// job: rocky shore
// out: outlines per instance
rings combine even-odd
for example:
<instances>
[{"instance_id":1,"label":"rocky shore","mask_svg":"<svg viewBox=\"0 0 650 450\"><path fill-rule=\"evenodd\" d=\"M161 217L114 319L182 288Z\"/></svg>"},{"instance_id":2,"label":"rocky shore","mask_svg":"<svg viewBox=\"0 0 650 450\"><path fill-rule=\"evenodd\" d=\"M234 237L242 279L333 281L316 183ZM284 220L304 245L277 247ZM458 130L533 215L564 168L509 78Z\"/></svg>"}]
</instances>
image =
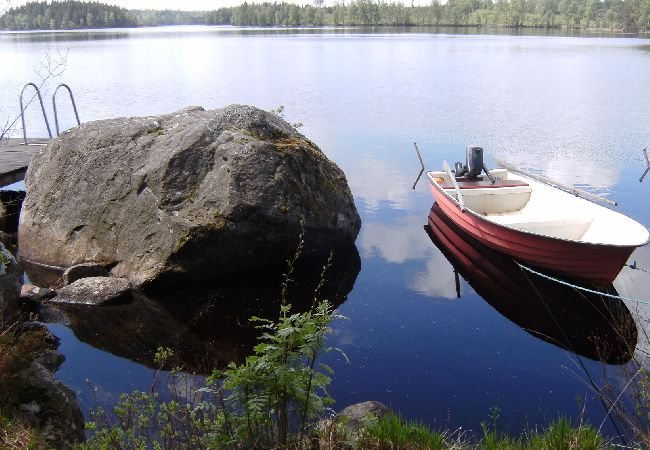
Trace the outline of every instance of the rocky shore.
<instances>
[{"instance_id":1,"label":"rocky shore","mask_svg":"<svg viewBox=\"0 0 650 450\"><path fill-rule=\"evenodd\" d=\"M31 320L24 310L24 298L21 298L22 272L13 255L0 243L0 417L17 420L39 430L40 437L49 448L67 449L84 438L84 423L82 414L74 393L56 378L55 373L65 358L57 351L59 340L51 334L45 325Z\"/></svg>"},{"instance_id":2,"label":"rocky shore","mask_svg":"<svg viewBox=\"0 0 650 450\"><path fill-rule=\"evenodd\" d=\"M0 363L0 388L13 392L1 413L21 420L39 429L48 446L66 449L84 438L83 417L73 392L56 379L55 373L65 358L57 352L58 340L43 324L32 319L34 313L72 326L80 336L98 336L84 331L103 321L123 330L130 344L122 347L116 339L92 343L152 365L148 359L166 335L192 335L191 342L203 342L194 317L192 330L183 321L182 305L173 310L145 296L142 289L206 284L216 288L212 301L236 294L240 306L250 306L232 281L283 266L299 247L322 265L332 249L339 255L328 262L334 281L327 296L335 302L343 301L359 271L359 256L353 244L361 224L344 174L317 146L278 116L249 106L233 105L209 112L197 106L161 116L112 119L87 123L62 134L33 158L26 177L27 194L2 194L1 205L12 205L0 210L1 241L16 248L21 263L0 243L0 344L9 350L0 362L14 364L14 373L4 378ZM305 286L295 294L310 299L319 280L320 269L305 277ZM216 361L241 357L226 341L217 344ZM145 336L132 336L128 330L150 330L152 313L163 326L154 330L155 342ZM269 286L248 282L251 302L259 304ZM23 267L33 284L23 285ZM183 362L192 368L191 355ZM271 277L279 289L282 281Z\"/></svg>"}]
</instances>

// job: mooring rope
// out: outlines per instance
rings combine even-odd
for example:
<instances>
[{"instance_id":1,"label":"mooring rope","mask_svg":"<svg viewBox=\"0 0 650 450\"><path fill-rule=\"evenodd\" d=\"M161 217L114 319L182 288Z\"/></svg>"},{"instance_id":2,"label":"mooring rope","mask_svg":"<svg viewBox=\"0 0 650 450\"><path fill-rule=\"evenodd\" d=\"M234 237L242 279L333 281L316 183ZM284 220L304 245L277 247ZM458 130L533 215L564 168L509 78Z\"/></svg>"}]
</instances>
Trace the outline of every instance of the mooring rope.
<instances>
[{"instance_id":1,"label":"mooring rope","mask_svg":"<svg viewBox=\"0 0 650 450\"><path fill-rule=\"evenodd\" d=\"M601 424L608 418L613 426L622 442L627 446L627 441L624 436L614 418L611 414L611 408L607 407L604 396L600 394L601 392L579 354L573 347L570 340L553 312L529 276L523 272L525 270L555 281L561 281L537 272L515 261L519 265L520 269L533 290L534 290L540 300L544 305L547 311L564 337L568 349L576 355L579 366L583 371L589 381L592 389L598 394L597 396L606 412L606 415Z\"/></svg>"},{"instance_id":2,"label":"mooring rope","mask_svg":"<svg viewBox=\"0 0 650 450\"><path fill-rule=\"evenodd\" d=\"M536 275L554 282L576 289L586 292L598 295L620 300L639 304L643 304L650 305L650 301L644 300L635 299L627 297L610 294L600 291L591 289L581 286L574 284L568 282L545 274L537 271L516 261L514 262L521 268Z\"/></svg>"}]
</instances>

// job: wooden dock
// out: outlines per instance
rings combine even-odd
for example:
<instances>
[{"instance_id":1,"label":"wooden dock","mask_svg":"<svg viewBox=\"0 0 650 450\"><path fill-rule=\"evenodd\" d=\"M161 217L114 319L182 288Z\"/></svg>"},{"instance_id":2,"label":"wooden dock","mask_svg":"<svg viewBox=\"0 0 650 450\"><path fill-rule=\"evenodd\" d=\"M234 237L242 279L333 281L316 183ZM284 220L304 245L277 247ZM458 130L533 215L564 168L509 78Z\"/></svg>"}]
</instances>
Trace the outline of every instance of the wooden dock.
<instances>
[{"instance_id":1,"label":"wooden dock","mask_svg":"<svg viewBox=\"0 0 650 450\"><path fill-rule=\"evenodd\" d=\"M24 179L29 164L33 155L42 149L51 139L44 138L42 139L28 139L28 145L24 145L22 138L9 138L0 141L0 188Z\"/></svg>"}]
</instances>

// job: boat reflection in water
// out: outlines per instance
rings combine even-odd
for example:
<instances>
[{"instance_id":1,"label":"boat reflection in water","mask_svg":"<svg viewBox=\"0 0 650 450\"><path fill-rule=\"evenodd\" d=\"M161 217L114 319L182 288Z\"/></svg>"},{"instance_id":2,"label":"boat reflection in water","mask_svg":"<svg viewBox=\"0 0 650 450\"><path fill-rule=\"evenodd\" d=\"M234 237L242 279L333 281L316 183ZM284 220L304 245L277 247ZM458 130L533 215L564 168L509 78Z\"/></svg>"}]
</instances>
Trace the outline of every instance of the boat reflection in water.
<instances>
[{"instance_id":1,"label":"boat reflection in water","mask_svg":"<svg viewBox=\"0 0 650 450\"><path fill-rule=\"evenodd\" d=\"M534 336L580 355L610 364L624 364L632 358L638 336L636 324L629 310L622 301L572 288L534 274L523 269L510 257L487 247L470 236L449 220L440 209L438 205L434 203L425 229L434 243L451 263L456 271L461 274L480 296L504 316ZM610 287L607 292L615 294L614 288Z\"/></svg>"}]
</instances>

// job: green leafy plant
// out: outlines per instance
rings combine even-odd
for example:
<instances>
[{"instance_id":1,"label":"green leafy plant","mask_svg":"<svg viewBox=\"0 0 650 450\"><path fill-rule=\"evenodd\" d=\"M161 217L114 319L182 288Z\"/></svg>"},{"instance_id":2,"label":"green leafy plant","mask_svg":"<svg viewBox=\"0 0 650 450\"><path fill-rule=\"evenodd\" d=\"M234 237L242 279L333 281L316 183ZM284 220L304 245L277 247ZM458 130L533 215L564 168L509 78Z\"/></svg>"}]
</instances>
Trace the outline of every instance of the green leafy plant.
<instances>
[{"instance_id":1,"label":"green leafy plant","mask_svg":"<svg viewBox=\"0 0 650 450\"><path fill-rule=\"evenodd\" d=\"M341 318L325 300L306 313L291 313L291 305L282 305L281 318L277 323L266 319L252 318L263 331L259 344L254 348L254 355L249 356L242 364L231 364L225 372L215 371L208 381L213 384L220 384L226 393L227 419L234 438L253 447L264 447L298 442L303 439L309 422L318 419L328 405L334 403L325 390L330 382L331 368L324 364L315 364L320 353L335 350L325 346L325 335L332 331L328 324L333 318Z\"/></svg>"},{"instance_id":2,"label":"green leafy plant","mask_svg":"<svg viewBox=\"0 0 650 450\"><path fill-rule=\"evenodd\" d=\"M310 427L333 402L327 391L333 369L317 361L320 355L337 349L326 345L326 336L332 331L329 324L333 319L342 318L328 301L318 299L326 280L326 275L333 258L331 254L321 273L320 281L314 291L311 309L302 313L294 313L287 301L295 266L303 250L302 234L295 255L289 262L280 300L279 320L273 320L256 317L250 319L261 332L252 354L239 364L233 362L224 370L214 370L201 388L179 389L187 375L177 368L165 374L159 369L155 374L150 391L123 394L111 414L101 408L96 408L87 426L91 438L79 448L266 448L291 446L296 447L306 446L312 431ZM172 349L159 348L154 359L161 369L170 365L174 358Z\"/></svg>"},{"instance_id":3,"label":"green leafy plant","mask_svg":"<svg viewBox=\"0 0 650 450\"><path fill-rule=\"evenodd\" d=\"M225 371L215 370L208 379L206 386L195 391L201 396L183 400L170 389L171 394L164 391L158 374L150 392L137 392L122 395L111 415L99 407L93 413L93 420L87 425L92 437L79 448L223 448L233 446L248 448L267 448L290 444L297 445L306 439L309 424L316 420L333 401L326 392L332 371L329 367L316 361L319 355L335 349L325 346L325 337L331 330L328 323L338 316L327 301L322 301L305 313L291 313L291 305L282 305L280 318L277 322L267 319L251 318L263 332L252 354L241 364L231 363ZM168 349L160 349L157 353L158 362L168 361L173 355ZM169 375L173 381L186 375L173 370ZM177 380L164 385L178 385Z\"/></svg>"}]
</instances>

